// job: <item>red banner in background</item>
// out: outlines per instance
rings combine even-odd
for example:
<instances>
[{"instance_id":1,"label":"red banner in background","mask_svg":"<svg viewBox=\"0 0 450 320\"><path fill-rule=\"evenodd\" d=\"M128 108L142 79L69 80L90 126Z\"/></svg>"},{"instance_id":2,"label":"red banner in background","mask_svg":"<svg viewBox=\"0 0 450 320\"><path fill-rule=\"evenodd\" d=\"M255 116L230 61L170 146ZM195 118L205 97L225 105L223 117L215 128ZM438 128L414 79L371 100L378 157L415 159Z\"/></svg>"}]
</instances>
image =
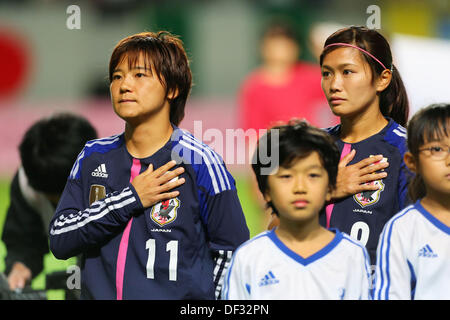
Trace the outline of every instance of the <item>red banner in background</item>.
<instances>
[{"instance_id":1,"label":"red banner in background","mask_svg":"<svg viewBox=\"0 0 450 320\"><path fill-rule=\"evenodd\" d=\"M13 97L23 89L30 73L30 68L31 62L28 42L25 37L10 29L0 27L0 71L2 76L0 78L0 100Z\"/></svg>"}]
</instances>

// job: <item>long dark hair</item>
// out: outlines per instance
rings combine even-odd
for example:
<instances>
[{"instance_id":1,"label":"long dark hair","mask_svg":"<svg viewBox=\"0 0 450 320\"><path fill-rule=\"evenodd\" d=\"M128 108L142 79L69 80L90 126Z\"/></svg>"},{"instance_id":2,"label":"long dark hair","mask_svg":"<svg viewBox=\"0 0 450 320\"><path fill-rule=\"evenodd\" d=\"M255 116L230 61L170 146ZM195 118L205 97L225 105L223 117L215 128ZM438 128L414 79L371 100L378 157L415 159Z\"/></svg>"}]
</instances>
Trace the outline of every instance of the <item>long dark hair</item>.
<instances>
[{"instance_id":1,"label":"long dark hair","mask_svg":"<svg viewBox=\"0 0 450 320\"><path fill-rule=\"evenodd\" d=\"M408 123L407 134L407 142L409 151L417 161L419 154L419 149L425 144L429 142L442 140L446 136L450 136L450 104L433 104L418 111ZM426 195L426 189L423 179L419 173L414 176L408 187L408 193L412 201L416 201Z\"/></svg>"},{"instance_id":2,"label":"long dark hair","mask_svg":"<svg viewBox=\"0 0 450 320\"><path fill-rule=\"evenodd\" d=\"M402 126L406 126L409 114L409 103L406 91L398 69L394 66L391 52L389 44L385 38L378 32L374 30L365 27L351 26L351 27L340 29L328 37L324 45L325 48L328 44L339 43L345 43L354 45L367 51L381 61L387 68L391 68L392 72L392 79L389 85L380 95L380 110L383 115L391 118ZM384 69L378 62L369 56L361 52L361 54L372 70L372 74L379 76ZM340 47L338 46L332 46L325 49L320 56L320 65L322 66L324 57L330 52Z\"/></svg>"}]
</instances>

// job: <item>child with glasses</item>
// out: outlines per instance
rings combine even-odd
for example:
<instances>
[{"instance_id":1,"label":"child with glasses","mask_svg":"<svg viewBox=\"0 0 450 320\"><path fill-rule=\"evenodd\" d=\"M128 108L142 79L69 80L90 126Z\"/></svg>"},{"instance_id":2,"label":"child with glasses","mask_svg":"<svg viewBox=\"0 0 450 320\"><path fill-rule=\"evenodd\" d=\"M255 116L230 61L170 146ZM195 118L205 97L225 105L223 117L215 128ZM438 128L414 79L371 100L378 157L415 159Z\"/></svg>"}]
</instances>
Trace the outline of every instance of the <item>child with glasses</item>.
<instances>
[{"instance_id":1,"label":"child with glasses","mask_svg":"<svg viewBox=\"0 0 450 320\"><path fill-rule=\"evenodd\" d=\"M408 125L407 139L409 151L405 153L404 160L409 169L417 174L409 187L410 197L416 202L395 215L386 225L381 235L377 251L377 258L376 281L374 299L450 299L450 277L448 273L450 269L450 119L450 104L436 104L420 110L410 121Z\"/></svg>"}]
</instances>

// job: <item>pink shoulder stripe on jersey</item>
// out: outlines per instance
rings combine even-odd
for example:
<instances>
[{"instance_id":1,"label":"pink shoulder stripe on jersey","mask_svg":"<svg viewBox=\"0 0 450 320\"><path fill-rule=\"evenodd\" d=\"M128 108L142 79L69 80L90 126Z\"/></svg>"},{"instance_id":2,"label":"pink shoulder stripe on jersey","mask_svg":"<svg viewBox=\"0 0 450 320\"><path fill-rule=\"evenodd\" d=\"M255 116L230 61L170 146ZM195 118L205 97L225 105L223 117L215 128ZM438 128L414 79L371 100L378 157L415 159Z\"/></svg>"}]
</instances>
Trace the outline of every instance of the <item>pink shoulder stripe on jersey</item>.
<instances>
[{"instance_id":1,"label":"pink shoulder stripe on jersey","mask_svg":"<svg viewBox=\"0 0 450 320\"><path fill-rule=\"evenodd\" d=\"M129 237L133 218L131 218L123 232L119 247L116 270L116 294L117 300L122 300L123 296L123 286L126 258L128 246ZM131 169L130 180L130 184L136 176L140 174L141 164L139 160L133 158L133 161Z\"/></svg>"},{"instance_id":2,"label":"pink shoulder stripe on jersey","mask_svg":"<svg viewBox=\"0 0 450 320\"><path fill-rule=\"evenodd\" d=\"M326 227L328 228L330 227L330 223L332 212L334 207L334 203L331 203L326 206ZM342 160L351 150L351 144L349 144L345 143L342 151L340 159Z\"/></svg>"}]
</instances>

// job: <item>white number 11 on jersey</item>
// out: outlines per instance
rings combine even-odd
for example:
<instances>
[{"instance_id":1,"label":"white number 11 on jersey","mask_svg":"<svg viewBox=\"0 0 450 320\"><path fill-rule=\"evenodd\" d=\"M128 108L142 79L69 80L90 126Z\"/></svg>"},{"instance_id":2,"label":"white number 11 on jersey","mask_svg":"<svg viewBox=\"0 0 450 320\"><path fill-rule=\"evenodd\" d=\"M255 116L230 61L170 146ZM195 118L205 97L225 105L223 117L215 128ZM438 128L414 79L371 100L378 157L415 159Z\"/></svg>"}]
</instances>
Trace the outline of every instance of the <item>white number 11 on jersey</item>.
<instances>
[{"instance_id":1,"label":"white number 11 on jersey","mask_svg":"<svg viewBox=\"0 0 450 320\"><path fill-rule=\"evenodd\" d=\"M172 240L167 243L166 247L166 251L170 252L169 263L169 281L177 281L177 270L178 248L178 240ZM146 242L146 248L148 251L148 257L146 266L147 276L148 279L154 279L154 267L155 261L156 243L155 239L148 239Z\"/></svg>"}]
</instances>

